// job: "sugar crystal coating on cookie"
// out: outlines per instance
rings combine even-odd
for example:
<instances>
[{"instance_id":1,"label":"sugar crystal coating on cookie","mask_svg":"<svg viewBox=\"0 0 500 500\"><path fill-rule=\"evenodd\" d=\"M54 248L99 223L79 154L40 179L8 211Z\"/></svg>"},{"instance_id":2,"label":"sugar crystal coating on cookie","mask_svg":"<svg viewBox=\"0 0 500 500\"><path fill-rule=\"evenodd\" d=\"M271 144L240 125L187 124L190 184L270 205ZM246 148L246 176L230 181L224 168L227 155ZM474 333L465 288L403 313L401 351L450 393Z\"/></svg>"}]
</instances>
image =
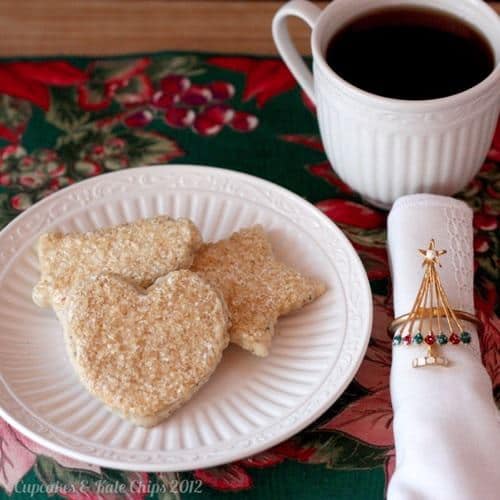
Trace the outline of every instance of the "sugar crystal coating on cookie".
<instances>
[{"instance_id":1,"label":"sugar crystal coating on cookie","mask_svg":"<svg viewBox=\"0 0 500 500\"><path fill-rule=\"evenodd\" d=\"M146 290L139 288L116 275L102 274L80 282L68 295L65 308L60 314L70 357L83 384L89 391L122 416L140 425L147 426L156 424L189 399L214 371L229 340L227 329L229 324L227 310L222 298L212 286L195 273L182 269L160 278Z\"/></svg>"},{"instance_id":2,"label":"sugar crystal coating on cookie","mask_svg":"<svg viewBox=\"0 0 500 500\"><path fill-rule=\"evenodd\" d=\"M38 239L37 249L41 273L40 280L33 290L33 301L42 308L51 306L56 310L62 308L68 292L78 281L103 272L118 274L141 286L148 286L158 277L177 269L189 268L196 252L202 243L200 233L194 224L188 219L174 220L167 216L159 216L85 233L45 233Z\"/></svg>"},{"instance_id":3,"label":"sugar crystal coating on cookie","mask_svg":"<svg viewBox=\"0 0 500 500\"><path fill-rule=\"evenodd\" d=\"M259 356L267 356L278 317L300 308L323 294L326 288L320 280L305 277L291 267L276 259L266 234L261 226L254 226L235 233L228 239L204 245L197 254L191 269L205 278L221 291L229 309L232 325L230 329L231 342L235 343Z\"/></svg>"}]
</instances>

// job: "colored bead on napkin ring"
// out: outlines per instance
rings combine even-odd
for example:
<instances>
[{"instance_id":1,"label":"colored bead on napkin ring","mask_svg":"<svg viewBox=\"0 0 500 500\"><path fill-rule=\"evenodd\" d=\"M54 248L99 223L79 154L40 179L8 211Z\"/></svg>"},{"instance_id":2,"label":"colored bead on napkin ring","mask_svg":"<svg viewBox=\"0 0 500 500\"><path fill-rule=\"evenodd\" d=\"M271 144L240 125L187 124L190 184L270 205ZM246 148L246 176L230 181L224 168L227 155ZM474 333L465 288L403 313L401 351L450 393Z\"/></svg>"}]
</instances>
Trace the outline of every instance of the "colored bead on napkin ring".
<instances>
[{"instance_id":1,"label":"colored bead on napkin ring","mask_svg":"<svg viewBox=\"0 0 500 500\"><path fill-rule=\"evenodd\" d=\"M464 329L459 319L475 324L480 332L482 328L482 323L477 317L469 313L451 308L435 265L441 267L439 259L447 250L436 250L434 238L427 249L418 249L424 257L422 265L425 269L423 278L414 303L410 312L393 320L388 328L390 335L396 333L393 338L393 345L404 344L408 345L415 344L419 345L425 343L427 347L427 355L413 359L412 366L416 368L429 365L448 366L448 359L436 353L436 344L442 346L449 342L454 345L471 343L471 334ZM428 320L428 329L424 336L423 329L424 320ZM441 324L448 327L448 334L445 333ZM417 324L417 334L412 334L413 330Z\"/></svg>"}]
</instances>

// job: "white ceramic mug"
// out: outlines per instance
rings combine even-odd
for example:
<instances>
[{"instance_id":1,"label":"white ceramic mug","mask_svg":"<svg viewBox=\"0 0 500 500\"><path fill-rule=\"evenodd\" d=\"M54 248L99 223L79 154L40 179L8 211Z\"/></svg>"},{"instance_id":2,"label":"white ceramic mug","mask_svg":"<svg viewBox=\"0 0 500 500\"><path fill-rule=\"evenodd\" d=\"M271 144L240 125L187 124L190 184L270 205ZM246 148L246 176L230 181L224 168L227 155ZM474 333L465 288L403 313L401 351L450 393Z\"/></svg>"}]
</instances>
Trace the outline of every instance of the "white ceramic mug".
<instances>
[{"instance_id":1,"label":"white ceramic mug","mask_svg":"<svg viewBox=\"0 0 500 500\"><path fill-rule=\"evenodd\" d=\"M303 0L294 0L280 7L273 20L273 38L280 54L306 93L316 105L320 130L326 153L333 167L340 177L369 201L379 206L388 207L400 196L420 192L451 195L463 189L479 170L484 160L492 140L500 108L500 20L497 14L481 0L335 0L322 11L310 2ZM442 10L465 20L485 36L494 51L495 67L491 74L477 85L455 95L431 100L404 100L381 97L359 89L339 77L328 65L325 59L327 45L333 34L350 21L368 11L385 7L403 5L419 6ZM312 29L313 74L307 67L291 41L286 23L288 16L296 16L304 20Z\"/></svg>"}]
</instances>

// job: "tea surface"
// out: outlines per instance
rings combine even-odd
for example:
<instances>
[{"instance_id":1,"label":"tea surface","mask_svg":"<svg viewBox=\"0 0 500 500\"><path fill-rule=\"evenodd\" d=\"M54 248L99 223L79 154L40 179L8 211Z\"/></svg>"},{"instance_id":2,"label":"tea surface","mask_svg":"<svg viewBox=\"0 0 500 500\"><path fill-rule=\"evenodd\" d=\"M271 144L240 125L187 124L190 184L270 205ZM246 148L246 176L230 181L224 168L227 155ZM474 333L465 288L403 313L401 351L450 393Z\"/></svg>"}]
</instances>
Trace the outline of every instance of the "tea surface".
<instances>
[{"instance_id":1,"label":"tea surface","mask_svg":"<svg viewBox=\"0 0 500 500\"><path fill-rule=\"evenodd\" d=\"M395 7L376 10L360 17L349 23L333 36L329 43L326 56L328 65L345 80L359 88L377 95L400 99L416 100L440 98L461 92L481 82L494 68L493 52L487 40L474 28L458 18L433 9Z\"/></svg>"}]
</instances>

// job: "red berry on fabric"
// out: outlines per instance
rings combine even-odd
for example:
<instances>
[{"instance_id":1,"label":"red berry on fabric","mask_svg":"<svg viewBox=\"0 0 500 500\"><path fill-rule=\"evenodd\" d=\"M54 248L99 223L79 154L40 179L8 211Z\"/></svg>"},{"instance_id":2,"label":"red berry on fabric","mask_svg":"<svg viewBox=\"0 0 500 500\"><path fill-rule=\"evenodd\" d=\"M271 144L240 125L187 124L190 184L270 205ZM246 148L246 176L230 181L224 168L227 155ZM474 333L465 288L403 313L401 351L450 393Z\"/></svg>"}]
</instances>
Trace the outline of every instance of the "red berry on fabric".
<instances>
[{"instance_id":1,"label":"red berry on fabric","mask_svg":"<svg viewBox=\"0 0 500 500\"><path fill-rule=\"evenodd\" d=\"M35 180L33 176L29 175L23 175L19 177L19 182L22 186L30 188L35 186Z\"/></svg>"},{"instance_id":2,"label":"red berry on fabric","mask_svg":"<svg viewBox=\"0 0 500 500\"><path fill-rule=\"evenodd\" d=\"M143 127L149 124L153 120L154 114L149 110L141 110L136 112L132 113L125 117L124 124L132 128L138 128Z\"/></svg>"},{"instance_id":3,"label":"red berry on fabric","mask_svg":"<svg viewBox=\"0 0 500 500\"><path fill-rule=\"evenodd\" d=\"M221 100L226 100L231 98L235 93L235 89L233 85L227 82L221 81L214 81L209 84L209 87L212 93L214 99Z\"/></svg>"},{"instance_id":4,"label":"red berry on fabric","mask_svg":"<svg viewBox=\"0 0 500 500\"><path fill-rule=\"evenodd\" d=\"M66 165L62 163L59 164L55 162L51 162L46 165L45 166L45 170L50 177L58 177L65 174L66 172Z\"/></svg>"},{"instance_id":5,"label":"red berry on fabric","mask_svg":"<svg viewBox=\"0 0 500 500\"><path fill-rule=\"evenodd\" d=\"M256 116L243 112L235 112L233 117L229 123L230 126L235 130L241 132L248 132L253 130L257 127L258 123L258 119Z\"/></svg>"},{"instance_id":6,"label":"red berry on fabric","mask_svg":"<svg viewBox=\"0 0 500 500\"><path fill-rule=\"evenodd\" d=\"M193 130L200 135L205 136L211 136L216 134L220 132L223 127L223 123L218 123L209 116L206 116L203 112L197 116L193 124Z\"/></svg>"},{"instance_id":7,"label":"red berry on fabric","mask_svg":"<svg viewBox=\"0 0 500 500\"><path fill-rule=\"evenodd\" d=\"M227 106L222 104L217 105L213 105L206 108L200 115L206 117L212 121L217 124L225 124L229 122L233 119L235 113L234 110Z\"/></svg>"},{"instance_id":8,"label":"red berry on fabric","mask_svg":"<svg viewBox=\"0 0 500 500\"><path fill-rule=\"evenodd\" d=\"M47 176L43 173L38 171L34 171L34 172L30 174L22 175L19 178L19 184L27 188L34 189L40 188L47 180Z\"/></svg>"},{"instance_id":9,"label":"red berry on fabric","mask_svg":"<svg viewBox=\"0 0 500 500\"><path fill-rule=\"evenodd\" d=\"M478 234L474 236L474 251L477 253L483 253L488 251L490 247L490 238L483 234Z\"/></svg>"},{"instance_id":10,"label":"red berry on fabric","mask_svg":"<svg viewBox=\"0 0 500 500\"><path fill-rule=\"evenodd\" d=\"M449 337L449 341L453 344L455 345L460 343L460 338L456 333L452 333Z\"/></svg>"},{"instance_id":11,"label":"red berry on fabric","mask_svg":"<svg viewBox=\"0 0 500 500\"><path fill-rule=\"evenodd\" d=\"M7 186L11 184L12 179L11 175L7 173L2 173L4 174L0 174L0 185L5 186Z\"/></svg>"},{"instance_id":12,"label":"red berry on fabric","mask_svg":"<svg viewBox=\"0 0 500 500\"><path fill-rule=\"evenodd\" d=\"M35 159L31 156L25 156L19 161L18 165L18 169L22 171L28 171L32 170L35 164Z\"/></svg>"},{"instance_id":13,"label":"red berry on fabric","mask_svg":"<svg viewBox=\"0 0 500 500\"><path fill-rule=\"evenodd\" d=\"M206 104L214 98L210 89L204 86L193 85L185 91L181 98L182 102L190 106L201 106Z\"/></svg>"},{"instance_id":14,"label":"red berry on fabric","mask_svg":"<svg viewBox=\"0 0 500 500\"><path fill-rule=\"evenodd\" d=\"M478 229L485 231L494 231L498 226L498 221L496 216L483 213L475 213L473 220L474 226Z\"/></svg>"},{"instance_id":15,"label":"red berry on fabric","mask_svg":"<svg viewBox=\"0 0 500 500\"><path fill-rule=\"evenodd\" d=\"M30 206L31 206L32 202L31 198L28 194L24 193L20 193L15 195L10 198L10 204L13 209L20 211L24 210Z\"/></svg>"},{"instance_id":16,"label":"red berry on fabric","mask_svg":"<svg viewBox=\"0 0 500 500\"><path fill-rule=\"evenodd\" d=\"M187 90L191 85L189 78L181 75L168 75L162 79L160 83L160 87L164 94L168 94L172 95L177 94L181 94Z\"/></svg>"},{"instance_id":17,"label":"red berry on fabric","mask_svg":"<svg viewBox=\"0 0 500 500\"><path fill-rule=\"evenodd\" d=\"M176 108L174 107L167 110L165 114L165 122L169 125L173 127L179 128L183 128L188 126L192 124L194 120L196 115L194 111L190 109L184 108Z\"/></svg>"},{"instance_id":18,"label":"red berry on fabric","mask_svg":"<svg viewBox=\"0 0 500 500\"><path fill-rule=\"evenodd\" d=\"M435 335L432 333L430 333L425 336L424 340L428 345L432 345L435 343L436 339Z\"/></svg>"},{"instance_id":19,"label":"red berry on fabric","mask_svg":"<svg viewBox=\"0 0 500 500\"><path fill-rule=\"evenodd\" d=\"M177 102L179 101L179 94L167 94L162 91L156 91L152 97L152 105L158 108L165 109L169 108Z\"/></svg>"},{"instance_id":20,"label":"red berry on fabric","mask_svg":"<svg viewBox=\"0 0 500 500\"><path fill-rule=\"evenodd\" d=\"M104 156L105 153L105 149L103 145L98 144L98 145L93 146L91 149L91 155L98 158Z\"/></svg>"},{"instance_id":21,"label":"red berry on fabric","mask_svg":"<svg viewBox=\"0 0 500 500\"><path fill-rule=\"evenodd\" d=\"M74 167L76 171L79 174L85 177L91 177L100 174L103 170L101 166L97 163L85 160L80 160L75 163Z\"/></svg>"}]
</instances>

